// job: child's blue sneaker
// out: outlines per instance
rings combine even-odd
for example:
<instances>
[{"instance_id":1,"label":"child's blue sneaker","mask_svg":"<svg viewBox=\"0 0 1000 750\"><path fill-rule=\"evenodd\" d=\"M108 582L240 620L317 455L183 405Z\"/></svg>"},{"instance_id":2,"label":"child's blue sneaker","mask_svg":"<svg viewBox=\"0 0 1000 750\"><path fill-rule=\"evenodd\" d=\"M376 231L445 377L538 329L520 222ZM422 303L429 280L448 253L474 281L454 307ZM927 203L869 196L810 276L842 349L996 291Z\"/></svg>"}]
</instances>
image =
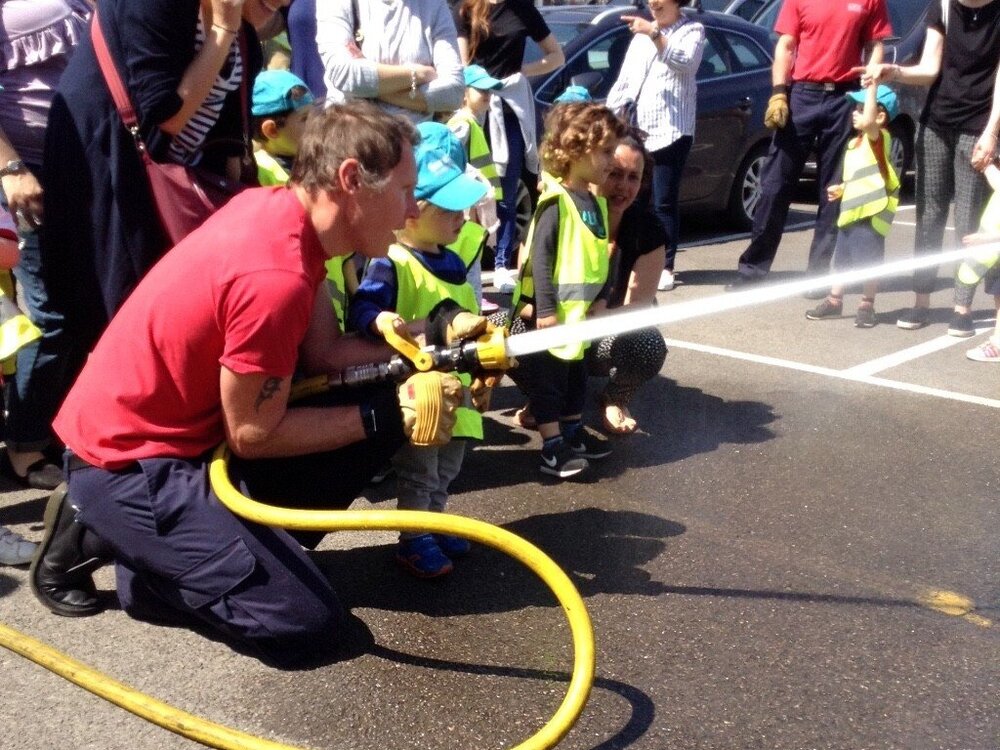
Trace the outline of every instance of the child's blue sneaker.
<instances>
[{"instance_id":1,"label":"child's blue sneaker","mask_svg":"<svg viewBox=\"0 0 1000 750\"><path fill-rule=\"evenodd\" d=\"M448 557L453 559L467 555L471 550L471 544L467 539L453 535L439 534L434 534L433 536L442 552Z\"/></svg>"},{"instance_id":2,"label":"child's blue sneaker","mask_svg":"<svg viewBox=\"0 0 1000 750\"><path fill-rule=\"evenodd\" d=\"M453 568L451 560L444 554L431 534L424 534L413 538L400 540L397 548L396 557L397 562L413 575L422 578L431 578L445 575L451 572Z\"/></svg>"}]
</instances>

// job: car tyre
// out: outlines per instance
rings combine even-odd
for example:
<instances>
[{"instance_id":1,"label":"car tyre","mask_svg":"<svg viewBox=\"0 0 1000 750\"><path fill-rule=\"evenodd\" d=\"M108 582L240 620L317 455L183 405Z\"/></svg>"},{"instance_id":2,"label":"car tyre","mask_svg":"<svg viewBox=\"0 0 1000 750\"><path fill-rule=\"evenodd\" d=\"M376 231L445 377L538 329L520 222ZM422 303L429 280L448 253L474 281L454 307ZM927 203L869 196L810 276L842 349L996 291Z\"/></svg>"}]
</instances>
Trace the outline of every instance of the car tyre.
<instances>
[{"instance_id":1,"label":"car tyre","mask_svg":"<svg viewBox=\"0 0 1000 750\"><path fill-rule=\"evenodd\" d=\"M761 175L768 151L768 142L762 142L751 149L736 172L733 183L727 212L730 221L739 231L748 231L752 228L754 213L762 195Z\"/></svg>"}]
</instances>

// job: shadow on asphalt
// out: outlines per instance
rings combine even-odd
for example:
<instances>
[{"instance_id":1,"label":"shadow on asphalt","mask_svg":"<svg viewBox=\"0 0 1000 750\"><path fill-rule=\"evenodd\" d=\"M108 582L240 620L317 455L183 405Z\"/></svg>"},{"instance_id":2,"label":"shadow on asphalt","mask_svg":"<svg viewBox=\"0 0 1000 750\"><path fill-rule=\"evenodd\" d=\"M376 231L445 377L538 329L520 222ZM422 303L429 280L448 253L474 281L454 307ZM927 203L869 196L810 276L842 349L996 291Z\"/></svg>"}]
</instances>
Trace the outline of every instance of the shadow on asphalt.
<instances>
[{"instance_id":1,"label":"shadow on asphalt","mask_svg":"<svg viewBox=\"0 0 1000 750\"><path fill-rule=\"evenodd\" d=\"M564 672L513 667L499 667L416 656L373 643L368 654L399 664L437 670L468 674L569 683L571 675ZM642 737L651 725L655 714L655 705L649 695L636 687L620 681L597 677L593 680L593 688L614 693L626 700L632 709L629 719L615 735L593 746L592 750L612 750L616 748L626 748Z\"/></svg>"},{"instance_id":2,"label":"shadow on asphalt","mask_svg":"<svg viewBox=\"0 0 1000 750\"><path fill-rule=\"evenodd\" d=\"M391 563L394 544L313 553L312 558L330 579L342 602L348 609L363 608L422 613L432 618L514 611L530 607L557 607L557 603L549 589L530 570L503 552L476 544L471 555L458 562L456 574L416 585L410 576ZM640 567L665 552L668 539L686 532L684 525L647 513L586 508L562 513L534 515L501 526L544 550L567 573L583 597L604 594L656 596L665 591L665 586Z\"/></svg>"},{"instance_id":3,"label":"shadow on asphalt","mask_svg":"<svg viewBox=\"0 0 1000 750\"><path fill-rule=\"evenodd\" d=\"M32 524L32 530L40 530L44 527L42 521L45 505L50 495L47 493L41 497L0 507L0 524L7 525ZM1 488L0 492L9 491Z\"/></svg>"}]
</instances>

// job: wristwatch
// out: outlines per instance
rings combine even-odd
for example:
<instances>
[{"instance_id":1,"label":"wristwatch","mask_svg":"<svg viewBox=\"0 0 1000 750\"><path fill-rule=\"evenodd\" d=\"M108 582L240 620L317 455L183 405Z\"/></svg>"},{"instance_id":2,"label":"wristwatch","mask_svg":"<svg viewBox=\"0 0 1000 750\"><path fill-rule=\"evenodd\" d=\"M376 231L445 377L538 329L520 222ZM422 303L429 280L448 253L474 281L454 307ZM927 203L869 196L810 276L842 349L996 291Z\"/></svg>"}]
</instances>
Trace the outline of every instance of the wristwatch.
<instances>
[{"instance_id":1,"label":"wristwatch","mask_svg":"<svg viewBox=\"0 0 1000 750\"><path fill-rule=\"evenodd\" d=\"M2 168L0 168L0 177L3 177L11 175L20 174L26 171L26 167L23 161L19 159L15 159L7 162L7 164Z\"/></svg>"}]
</instances>

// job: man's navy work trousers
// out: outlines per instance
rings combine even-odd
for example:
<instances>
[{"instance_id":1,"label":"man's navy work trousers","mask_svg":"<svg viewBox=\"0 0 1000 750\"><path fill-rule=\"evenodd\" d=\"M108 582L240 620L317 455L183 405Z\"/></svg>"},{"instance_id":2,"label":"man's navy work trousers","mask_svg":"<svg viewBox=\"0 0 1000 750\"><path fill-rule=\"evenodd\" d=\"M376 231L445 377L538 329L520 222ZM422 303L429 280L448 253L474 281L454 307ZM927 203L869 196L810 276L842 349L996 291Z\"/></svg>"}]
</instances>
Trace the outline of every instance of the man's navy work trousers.
<instances>
[{"instance_id":1,"label":"man's navy work trousers","mask_svg":"<svg viewBox=\"0 0 1000 750\"><path fill-rule=\"evenodd\" d=\"M851 85L827 86L802 82L792 84L789 100L790 115L786 126L775 131L762 174L762 195L755 212L750 244L739 260L739 274L751 278L761 278L769 272L782 236L788 211L807 159L814 150L817 158L819 199L814 235L809 254L808 269L811 274L828 274L836 238L836 225L840 202L827 202L826 190L828 185L841 182L842 156L852 127L850 116L854 103L844 95L855 87Z\"/></svg>"}]
</instances>

